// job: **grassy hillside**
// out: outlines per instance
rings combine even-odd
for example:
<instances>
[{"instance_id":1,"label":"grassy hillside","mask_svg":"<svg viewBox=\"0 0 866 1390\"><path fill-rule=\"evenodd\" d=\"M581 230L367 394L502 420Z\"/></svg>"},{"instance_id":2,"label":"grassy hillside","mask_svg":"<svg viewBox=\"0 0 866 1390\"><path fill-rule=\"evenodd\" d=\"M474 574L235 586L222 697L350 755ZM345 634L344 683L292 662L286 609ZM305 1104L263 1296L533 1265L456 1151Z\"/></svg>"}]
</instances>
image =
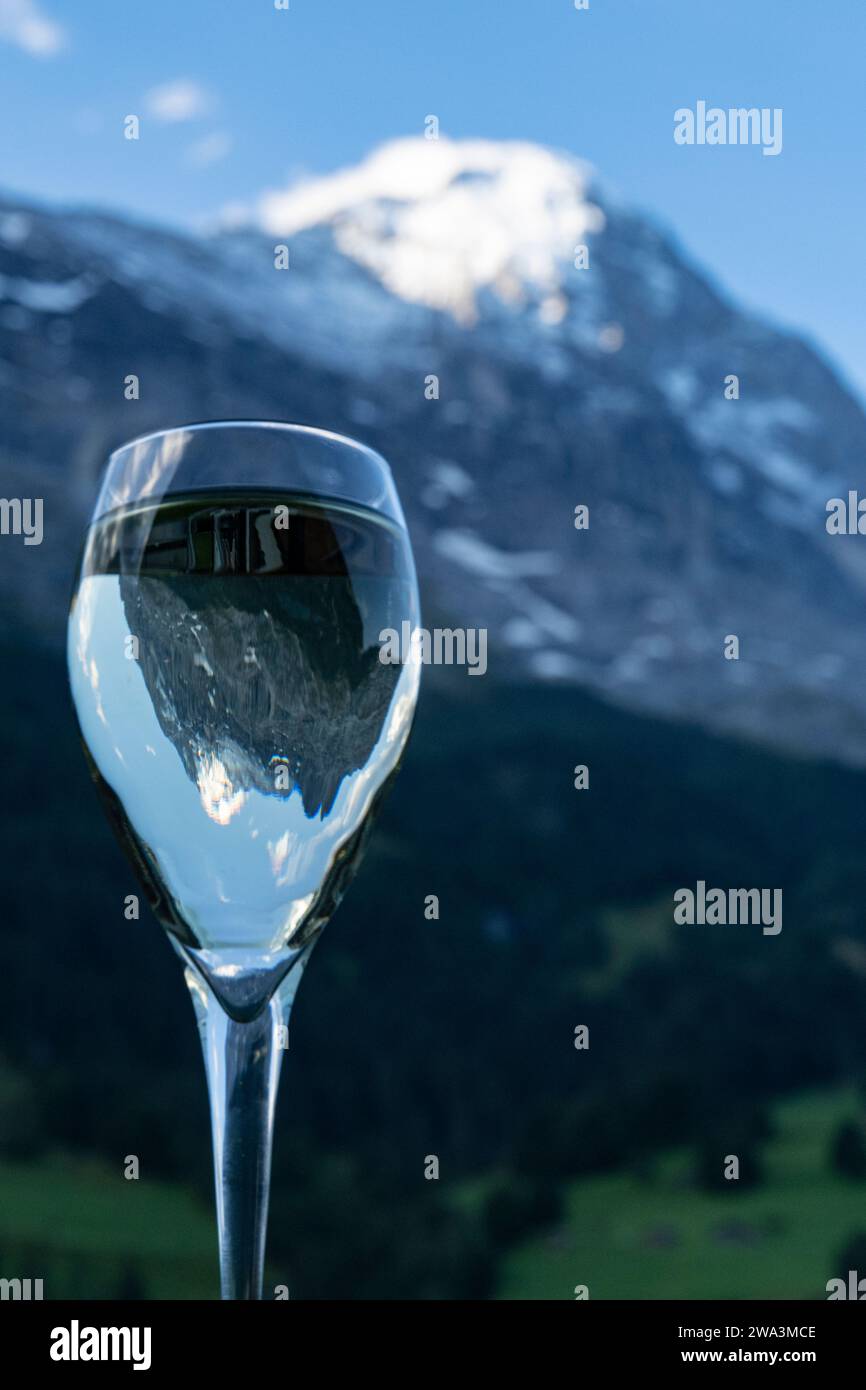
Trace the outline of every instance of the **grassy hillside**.
<instances>
[{"instance_id":1,"label":"grassy hillside","mask_svg":"<svg viewBox=\"0 0 866 1390\"><path fill-rule=\"evenodd\" d=\"M181 1188L171 1184L125 1179L120 1171L109 1171L103 1164L58 1156L32 1164L0 1163L0 1256L4 1278L43 1278L45 1298L81 1297L194 1299L218 1297L215 1224L213 1214Z\"/></svg>"},{"instance_id":2,"label":"grassy hillside","mask_svg":"<svg viewBox=\"0 0 866 1390\"><path fill-rule=\"evenodd\" d=\"M693 1155L684 1149L665 1153L641 1174L616 1173L571 1184L566 1190L563 1216L555 1228L504 1257L497 1295L503 1299L572 1299L576 1283L588 1284L591 1299L719 1298L824 1298L826 1280L845 1271L837 1267L839 1253L858 1229L866 1229L866 1186L835 1174L828 1158L838 1126L860 1109L853 1091L808 1094L780 1105L774 1113L774 1136L765 1144L765 1181L750 1191L703 1192L696 1184ZM46 1298L79 1296L83 1285L88 1296L188 1299L218 1297L213 1213L177 1185L127 1180L100 1164L56 1156L34 1165L0 1163L0 1250L5 1277L43 1277ZM477 1205L485 1194L475 1183L463 1191L467 1205Z\"/></svg>"},{"instance_id":3,"label":"grassy hillside","mask_svg":"<svg viewBox=\"0 0 866 1390\"><path fill-rule=\"evenodd\" d=\"M567 1188L564 1217L555 1230L520 1247L507 1257L498 1291L499 1298L572 1299L576 1284L587 1284L591 1299L717 1299L788 1298L823 1299L827 1279L846 1273L836 1267L839 1254L856 1230L866 1230L866 1184L844 1179L833 1171L828 1159L837 1125L860 1110L852 1092L839 1091L827 1094L809 1094L779 1105L774 1112L774 1137L764 1146L765 1178L761 1185L743 1193L734 1182L719 1194L701 1191L695 1184L693 1157L685 1150L662 1154L649 1171L639 1176L617 1173L574 1183Z\"/></svg>"}]
</instances>

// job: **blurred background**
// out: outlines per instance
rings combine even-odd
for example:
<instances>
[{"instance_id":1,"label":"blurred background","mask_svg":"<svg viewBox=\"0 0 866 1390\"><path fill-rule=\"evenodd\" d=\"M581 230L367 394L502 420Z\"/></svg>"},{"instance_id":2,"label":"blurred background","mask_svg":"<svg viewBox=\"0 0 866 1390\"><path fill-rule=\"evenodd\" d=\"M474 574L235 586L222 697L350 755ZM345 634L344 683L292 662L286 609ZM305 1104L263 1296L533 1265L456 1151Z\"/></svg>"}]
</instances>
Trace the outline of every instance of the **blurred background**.
<instances>
[{"instance_id":1,"label":"blurred background","mask_svg":"<svg viewBox=\"0 0 866 1390\"><path fill-rule=\"evenodd\" d=\"M63 628L77 552L108 451L139 432L210 418L261 417L319 425L362 438L392 462L416 550L426 624L489 629L489 672L428 668L410 751L356 882L311 961L294 1012L277 1121L267 1277L297 1298L571 1298L580 1284L595 1298L825 1298L826 1280L866 1266L866 969L864 540L826 533L826 501L860 486L866 454L866 320L862 312L863 126L859 70L866 20L855 0L706 4L553 0L358 6L345 0L130 6L0 0L0 105L5 133L0 211L0 462L4 497L44 498L43 543L0 536L0 763L3 785L0 1059L0 1277L43 1277L46 1297L216 1297L216 1248L204 1073L180 967L156 923L124 919L124 897L138 890L89 784L66 689ZM701 879L714 886L782 888L784 928L674 926L672 893ZM784 149L676 145L674 111L697 104L782 109ZM721 1176L729 1153L741 1158L739 1182ZM740 637L740 661L723 659L726 635ZM126 1156L139 1156L141 1179L124 1180ZM589 767L589 791L574 790L575 766Z\"/></svg>"}]
</instances>

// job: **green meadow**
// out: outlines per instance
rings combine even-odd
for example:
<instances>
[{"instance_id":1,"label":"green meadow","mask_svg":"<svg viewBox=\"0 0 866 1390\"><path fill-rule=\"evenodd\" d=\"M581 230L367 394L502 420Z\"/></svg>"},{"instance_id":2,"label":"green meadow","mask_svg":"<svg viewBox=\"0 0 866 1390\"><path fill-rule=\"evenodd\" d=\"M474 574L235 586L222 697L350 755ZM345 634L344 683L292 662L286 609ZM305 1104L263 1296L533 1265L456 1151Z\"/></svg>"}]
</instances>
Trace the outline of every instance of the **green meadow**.
<instances>
[{"instance_id":1,"label":"green meadow","mask_svg":"<svg viewBox=\"0 0 866 1390\"><path fill-rule=\"evenodd\" d=\"M866 1185L835 1174L829 1156L839 1123L857 1116L861 1107L852 1091L802 1095L773 1110L773 1136L763 1147L764 1179L759 1186L740 1193L735 1182L719 1194L699 1190L694 1181L692 1155L686 1151L668 1151L640 1175L617 1173L575 1182L566 1188L564 1213L556 1228L508 1253L497 1291L502 1299L574 1299L576 1285L587 1285L590 1299L824 1299L827 1279L847 1273L837 1268L838 1256L855 1234L866 1229Z\"/></svg>"},{"instance_id":2,"label":"green meadow","mask_svg":"<svg viewBox=\"0 0 866 1390\"><path fill-rule=\"evenodd\" d=\"M829 1157L839 1124L859 1114L853 1090L802 1095L773 1110L773 1135L763 1147L764 1178L760 1185L741 1193L735 1183L715 1194L696 1185L693 1153L684 1149L661 1154L639 1173L621 1172L580 1181L566 1186L563 1214L552 1229L503 1255L496 1294L500 1299L574 1299L576 1285L588 1285L590 1299L823 1299L827 1279L847 1272L837 1267L839 1254L859 1231L866 1231L866 1185L836 1174ZM89 1297L194 1299L218 1297L213 1211L177 1185L127 1179L99 1163L55 1155L35 1164L0 1163L0 1253L5 1277L43 1278L45 1298L76 1297L84 1286ZM464 1186L459 1204L472 1208L485 1196L486 1182Z\"/></svg>"},{"instance_id":3,"label":"green meadow","mask_svg":"<svg viewBox=\"0 0 866 1390\"><path fill-rule=\"evenodd\" d=\"M31 1164L0 1163L0 1252L4 1277L43 1278L45 1298L83 1297L170 1299L218 1297L215 1224L213 1214L177 1185L125 1179L120 1168L110 1172L103 1164L56 1156Z\"/></svg>"}]
</instances>

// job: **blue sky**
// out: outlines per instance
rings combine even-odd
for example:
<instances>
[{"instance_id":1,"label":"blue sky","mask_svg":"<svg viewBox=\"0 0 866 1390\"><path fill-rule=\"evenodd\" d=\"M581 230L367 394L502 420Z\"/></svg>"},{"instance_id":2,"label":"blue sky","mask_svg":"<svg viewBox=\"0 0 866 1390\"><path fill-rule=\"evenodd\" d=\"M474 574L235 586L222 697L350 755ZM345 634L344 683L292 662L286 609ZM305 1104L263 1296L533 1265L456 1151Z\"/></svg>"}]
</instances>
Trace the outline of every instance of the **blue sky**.
<instances>
[{"instance_id":1,"label":"blue sky","mask_svg":"<svg viewBox=\"0 0 866 1390\"><path fill-rule=\"evenodd\" d=\"M2 187L43 199L123 208L158 221L195 225L232 203L247 203L305 173L326 172L357 160L383 139L422 131L425 115L437 114L444 135L533 140L569 150L594 164L610 191L661 216L694 256L742 300L817 338L866 395L866 316L862 313L863 230L866 207L866 118L863 107L866 4L852 0L590 0L589 11L575 11L573 0L292 0L288 12L275 10L273 0L0 0L0 110L3 132ZM782 107L785 147L776 159L752 147L681 147L673 141L673 112L702 99L719 106ZM122 139L122 119L131 112L143 119L138 143Z\"/></svg>"}]
</instances>

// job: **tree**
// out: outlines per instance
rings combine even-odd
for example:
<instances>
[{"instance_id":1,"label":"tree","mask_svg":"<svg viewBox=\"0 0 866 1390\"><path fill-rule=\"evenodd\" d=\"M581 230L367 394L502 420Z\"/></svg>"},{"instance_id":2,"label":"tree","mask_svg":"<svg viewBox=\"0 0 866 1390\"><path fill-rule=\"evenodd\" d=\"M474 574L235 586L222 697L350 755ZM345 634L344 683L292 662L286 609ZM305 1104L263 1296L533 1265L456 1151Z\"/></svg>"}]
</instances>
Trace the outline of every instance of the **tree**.
<instances>
[{"instance_id":1,"label":"tree","mask_svg":"<svg viewBox=\"0 0 866 1390\"><path fill-rule=\"evenodd\" d=\"M866 1144L862 1127L858 1124L849 1120L840 1124L835 1134L831 1148L831 1166L841 1175L852 1180L861 1181L866 1177Z\"/></svg>"}]
</instances>

